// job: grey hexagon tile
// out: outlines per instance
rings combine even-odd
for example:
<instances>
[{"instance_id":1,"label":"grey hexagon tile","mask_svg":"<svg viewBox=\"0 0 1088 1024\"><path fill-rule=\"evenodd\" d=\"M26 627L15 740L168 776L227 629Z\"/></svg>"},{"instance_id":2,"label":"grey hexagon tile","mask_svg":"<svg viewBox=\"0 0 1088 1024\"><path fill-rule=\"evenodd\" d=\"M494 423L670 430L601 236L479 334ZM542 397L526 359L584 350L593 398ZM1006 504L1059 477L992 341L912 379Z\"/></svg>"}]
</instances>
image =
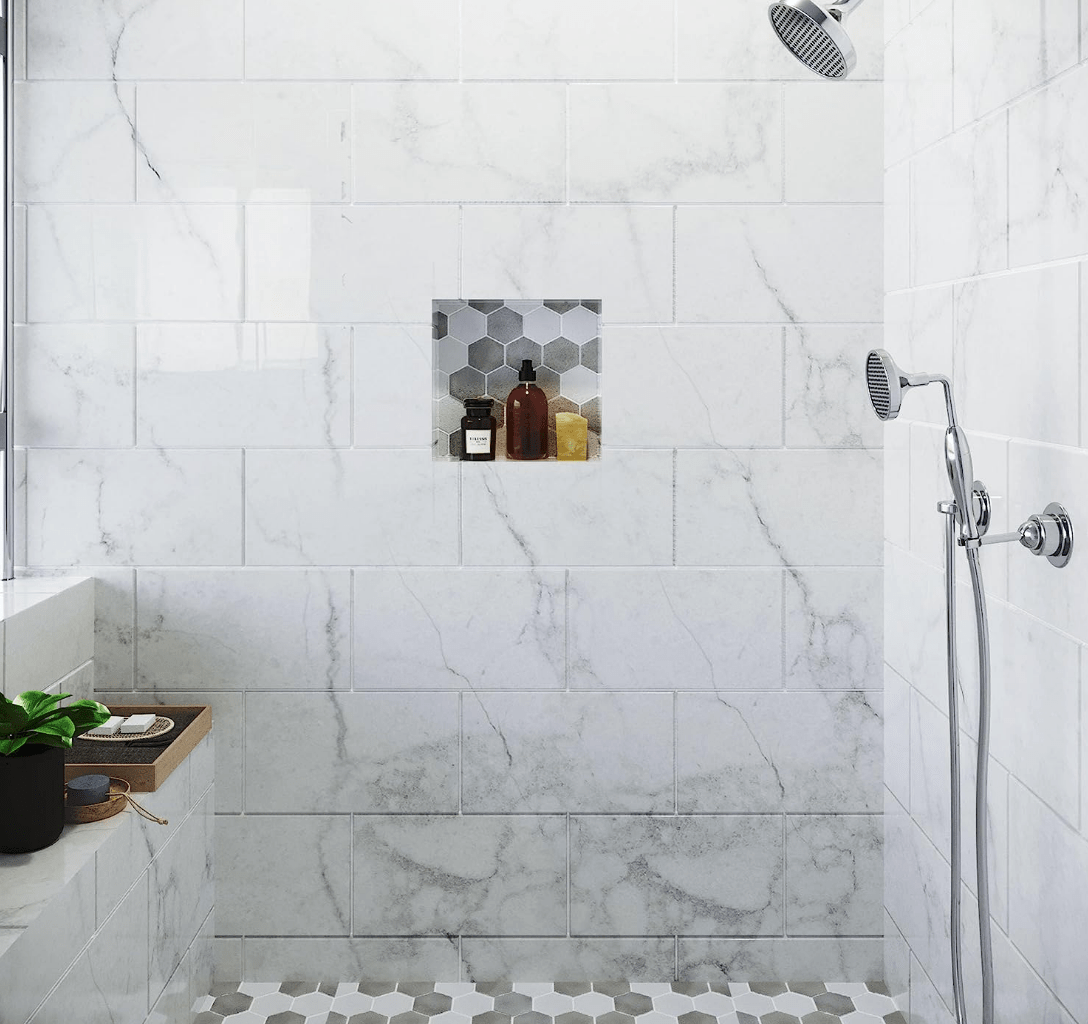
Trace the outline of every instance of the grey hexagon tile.
<instances>
[{"instance_id":1,"label":"grey hexagon tile","mask_svg":"<svg viewBox=\"0 0 1088 1024\"><path fill-rule=\"evenodd\" d=\"M447 327L448 336L461 342L466 345L487 335L487 318L482 312L470 307L465 307L449 316Z\"/></svg>"},{"instance_id":2,"label":"grey hexagon tile","mask_svg":"<svg viewBox=\"0 0 1088 1024\"><path fill-rule=\"evenodd\" d=\"M529 339L542 345L560 336L562 332L562 322L559 314L544 305L523 316L523 333Z\"/></svg>"},{"instance_id":3,"label":"grey hexagon tile","mask_svg":"<svg viewBox=\"0 0 1088 1024\"><path fill-rule=\"evenodd\" d=\"M561 379L559 374L545 366L541 365L536 368L536 384L544 393L549 400L559 397L561 389Z\"/></svg>"},{"instance_id":4,"label":"grey hexagon tile","mask_svg":"<svg viewBox=\"0 0 1088 1024\"><path fill-rule=\"evenodd\" d=\"M826 987L823 983L815 982L790 982L787 986L790 991L799 993L803 995L814 996L827 991Z\"/></svg>"},{"instance_id":5,"label":"grey hexagon tile","mask_svg":"<svg viewBox=\"0 0 1088 1024\"><path fill-rule=\"evenodd\" d=\"M502 308L504 304L503 300L469 300L468 305L472 308L484 313L489 314Z\"/></svg>"},{"instance_id":6,"label":"grey hexagon tile","mask_svg":"<svg viewBox=\"0 0 1088 1024\"><path fill-rule=\"evenodd\" d=\"M434 1016L452 1010L452 998L448 995L435 991L430 991L417 997L413 1006L416 1012L429 1016Z\"/></svg>"},{"instance_id":7,"label":"grey hexagon tile","mask_svg":"<svg viewBox=\"0 0 1088 1024\"><path fill-rule=\"evenodd\" d=\"M544 306L558 313L562 314L579 306L579 300L545 300Z\"/></svg>"},{"instance_id":8,"label":"grey hexagon tile","mask_svg":"<svg viewBox=\"0 0 1088 1024\"><path fill-rule=\"evenodd\" d=\"M648 996L632 991L616 997L615 1002L616 1009L621 1012L636 1016L650 1012L653 1008L653 1002Z\"/></svg>"},{"instance_id":9,"label":"grey hexagon tile","mask_svg":"<svg viewBox=\"0 0 1088 1024\"><path fill-rule=\"evenodd\" d=\"M535 367L540 367L542 352L541 345L524 337L518 337L506 345L505 361L507 366L520 371L524 359L530 359Z\"/></svg>"},{"instance_id":10,"label":"grey hexagon tile","mask_svg":"<svg viewBox=\"0 0 1088 1024\"><path fill-rule=\"evenodd\" d=\"M585 343L597 335L599 322L599 316L583 305L577 307L562 314L563 334L576 344Z\"/></svg>"},{"instance_id":11,"label":"grey hexagon tile","mask_svg":"<svg viewBox=\"0 0 1088 1024\"><path fill-rule=\"evenodd\" d=\"M544 365L560 373L573 368L579 364L581 356L580 347L573 342L564 337L559 337L543 345L542 357Z\"/></svg>"},{"instance_id":12,"label":"grey hexagon tile","mask_svg":"<svg viewBox=\"0 0 1088 1024\"><path fill-rule=\"evenodd\" d=\"M267 1024L306 1024L306 1017L302 1014L291 1010L278 1013L268 1018Z\"/></svg>"},{"instance_id":13,"label":"grey hexagon tile","mask_svg":"<svg viewBox=\"0 0 1088 1024\"><path fill-rule=\"evenodd\" d=\"M634 1024L634 1017L617 1011L612 1011L596 1017L596 1024ZM716 1024L712 1020L710 1024Z\"/></svg>"},{"instance_id":14,"label":"grey hexagon tile","mask_svg":"<svg viewBox=\"0 0 1088 1024\"><path fill-rule=\"evenodd\" d=\"M489 336L469 344L468 355L469 365L485 374L503 365L505 353L503 345Z\"/></svg>"},{"instance_id":15,"label":"grey hexagon tile","mask_svg":"<svg viewBox=\"0 0 1088 1024\"><path fill-rule=\"evenodd\" d=\"M432 320L432 331L434 340L440 340L448 336L448 314L436 309L433 313Z\"/></svg>"},{"instance_id":16,"label":"grey hexagon tile","mask_svg":"<svg viewBox=\"0 0 1088 1024\"><path fill-rule=\"evenodd\" d=\"M511 1024L511 1015L502 1013L492 1010L477 1015L472 1018L472 1024Z\"/></svg>"},{"instance_id":17,"label":"grey hexagon tile","mask_svg":"<svg viewBox=\"0 0 1088 1024\"><path fill-rule=\"evenodd\" d=\"M802 1019L802 1024L840 1024L841 1019L837 1016L818 1010L812 1013L806 1014Z\"/></svg>"},{"instance_id":18,"label":"grey hexagon tile","mask_svg":"<svg viewBox=\"0 0 1088 1024\"><path fill-rule=\"evenodd\" d=\"M512 1016L527 1012L535 1007L533 997L522 993L512 991L495 997L495 1012Z\"/></svg>"},{"instance_id":19,"label":"grey hexagon tile","mask_svg":"<svg viewBox=\"0 0 1088 1024\"><path fill-rule=\"evenodd\" d=\"M388 1018L371 1010L366 1012L353 1014L349 1019L349 1024L388 1024Z\"/></svg>"},{"instance_id":20,"label":"grey hexagon tile","mask_svg":"<svg viewBox=\"0 0 1088 1024\"><path fill-rule=\"evenodd\" d=\"M535 1011L531 1011L518 1015L512 1018L513 1024L553 1024L552 1018Z\"/></svg>"},{"instance_id":21,"label":"grey hexagon tile","mask_svg":"<svg viewBox=\"0 0 1088 1024\"><path fill-rule=\"evenodd\" d=\"M588 993L592 991L592 985L584 982L556 982L553 989L558 993L572 997Z\"/></svg>"},{"instance_id":22,"label":"grey hexagon tile","mask_svg":"<svg viewBox=\"0 0 1088 1024\"><path fill-rule=\"evenodd\" d=\"M413 1010L400 1013L390 1018L390 1024L427 1024L428 1018L424 1015Z\"/></svg>"},{"instance_id":23,"label":"grey hexagon tile","mask_svg":"<svg viewBox=\"0 0 1088 1024\"><path fill-rule=\"evenodd\" d=\"M489 314L487 320L487 332L490 337L503 344L507 344L522 336L523 330L523 319L521 315L508 307L504 306L498 310Z\"/></svg>"},{"instance_id":24,"label":"grey hexagon tile","mask_svg":"<svg viewBox=\"0 0 1088 1024\"><path fill-rule=\"evenodd\" d=\"M595 300L585 299L581 301L581 305L599 315L602 309L602 305L601 300L597 299Z\"/></svg>"},{"instance_id":25,"label":"grey hexagon tile","mask_svg":"<svg viewBox=\"0 0 1088 1024\"><path fill-rule=\"evenodd\" d=\"M468 361L469 343L453 338L447 338L438 347L437 366L440 372L448 375L467 365Z\"/></svg>"},{"instance_id":26,"label":"grey hexagon tile","mask_svg":"<svg viewBox=\"0 0 1088 1024\"><path fill-rule=\"evenodd\" d=\"M555 1018L555 1024L592 1024L593 1019L590 1015L577 1011L572 1011L563 1014Z\"/></svg>"},{"instance_id":27,"label":"grey hexagon tile","mask_svg":"<svg viewBox=\"0 0 1088 1024\"><path fill-rule=\"evenodd\" d=\"M791 1014L776 1010L776 1011L766 1015L761 1018L761 1024L800 1024L799 1018Z\"/></svg>"},{"instance_id":28,"label":"grey hexagon tile","mask_svg":"<svg viewBox=\"0 0 1088 1024\"><path fill-rule=\"evenodd\" d=\"M209 1011L202 1011L194 1017L193 1024L221 1024L224 1018L220 1015Z\"/></svg>"},{"instance_id":29,"label":"grey hexagon tile","mask_svg":"<svg viewBox=\"0 0 1088 1024\"><path fill-rule=\"evenodd\" d=\"M251 1008L254 1012L266 1017L278 1012L292 1008L293 998L285 993L277 991L256 996L253 1000Z\"/></svg>"},{"instance_id":30,"label":"grey hexagon tile","mask_svg":"<svg viewBox=\"0 0 1088 1024\"><path fill-rule=\"evenodd\" d=\"M478 397L484 394L485 386L485 377L480 371L470 366L465 366L450 374L450 395L460 400L471 397Z\"/></svg>"},{"instance_id":31,"label":"grey hexagon tile","mask_svg":"<svg viewBox=\"0 0 1088 1024\"><path fill-rule=\"evenodd\" d=\"M828 991L815 996L814 1001L817 1009L841 1016L851 1012L855 1009L852 999L848 996Z\"/></svg>"},{"instance_id":32,"label":"grey hexagon tile","mask_svg":"<svg viewBox=\"0 0 1088 1024\"><path fill-rule=\"evenodd\" d=\"M599 391L598 375L593 371L581 366L576 366L562 374L561 392L566 397L580 405L589 401L598 395Z\"/></svg>"},{"instance_id":33,"label":"grey hexagon tile","mask_svg":"<svg viewBox=\"0 0 1088 1024\"><path fill-rule=\"evenodd\" d=\"M217 996L212 1005L211 1010L224 1016L241 1012L250 1009L255 998L239 991L229 993Z\"/></svg>"},{"instance_id":34,"label":"grey hexagon tile","mask_svg":"<svg viewBox=\"0 0 1088 1024\"><path fill-rule=\"evenodd\" d=\"M600 372L600 339L596 337L580 346L580 359L581 365L595 372Z\"/></svg>"}]
</instances>

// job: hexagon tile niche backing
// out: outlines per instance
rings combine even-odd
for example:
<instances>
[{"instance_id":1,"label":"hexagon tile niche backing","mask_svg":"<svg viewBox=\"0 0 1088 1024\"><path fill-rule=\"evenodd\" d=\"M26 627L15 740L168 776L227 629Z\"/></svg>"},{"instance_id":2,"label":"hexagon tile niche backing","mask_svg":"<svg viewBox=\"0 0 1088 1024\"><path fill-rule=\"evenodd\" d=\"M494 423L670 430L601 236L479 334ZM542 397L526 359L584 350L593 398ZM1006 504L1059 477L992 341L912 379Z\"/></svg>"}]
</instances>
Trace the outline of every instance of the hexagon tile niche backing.
<instances>
[{"instance_id":1,"label":"hexagon tile niche backing","mask_svg":"<svg viewBox=\"0 0 1088 1024\"><path fill-rule=\"evenodd\" d=\"M465 398L487 396L495 399L494 415L498 425L496 460L505 459L504 409L507 397L518 382L518 371L524 358L531 358L537 371L537 383L549 400L549 458L556 456L555 413L573 411L588 419L588 458L599 458L601 431L600 383L600 300L435 300L433 304L434 374L433 448L436 459L460 458L460 426Z\"/></svg>"}]
</instances>

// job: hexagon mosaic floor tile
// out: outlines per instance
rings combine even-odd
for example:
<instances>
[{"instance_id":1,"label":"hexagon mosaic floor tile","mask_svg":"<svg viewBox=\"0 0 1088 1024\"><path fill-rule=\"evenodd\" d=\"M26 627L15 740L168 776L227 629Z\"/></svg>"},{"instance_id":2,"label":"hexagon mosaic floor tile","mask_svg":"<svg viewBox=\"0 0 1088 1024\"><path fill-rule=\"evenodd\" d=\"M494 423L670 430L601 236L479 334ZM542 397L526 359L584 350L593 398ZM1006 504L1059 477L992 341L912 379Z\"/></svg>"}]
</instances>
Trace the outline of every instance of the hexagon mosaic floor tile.
<instances>
[{"instance_id":1,"label":"hexagon mosaic floor tile","mask_svg":"<svg viewBox=\"0 0 1088 1024\"><path fill-rule=\"evenodd\" d=\"M600 300L471 300L437 300L433 301L434 374L434 455L438 459L459 458L464 398L489 397L495 400L493 411L498 427L496 459L504 458L504 406L509 393L517 384L522 359L531 359L538 375L536 382L548 398L549 424L554 424L556 412L576 412L588 420L590 458L598 457L601 433L600 380ZM551 428L548 455L555 457L555 436Z\"/></svg>"},{"instance_id":2,"label":"hexagon mosaic floor tile","mask_svg":"<svg viewBox=\"0 0 1088 1024\"><path fill-rule=\"evenodd\" d=\"M325 983L243 983L237 986L219 986L201 1005L194 1024L456 1024L907 1024L884 987L876 984L797 983L723 984L678 982L654 984L626 983L485 984L459 983Z\"/></svg>"}]
</instances>

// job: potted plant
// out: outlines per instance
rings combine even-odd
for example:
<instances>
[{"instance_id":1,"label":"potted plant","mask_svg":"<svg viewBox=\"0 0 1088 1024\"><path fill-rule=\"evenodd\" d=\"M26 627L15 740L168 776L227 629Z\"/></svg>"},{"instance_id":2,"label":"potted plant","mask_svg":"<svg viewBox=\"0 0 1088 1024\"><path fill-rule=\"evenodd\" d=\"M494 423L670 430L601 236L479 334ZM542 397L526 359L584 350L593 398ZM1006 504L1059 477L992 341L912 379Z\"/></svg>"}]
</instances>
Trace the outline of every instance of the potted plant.
<instances>
[{"instance_id":1,"label":"potted plant","mask_svg":"<svg viewBox=\"0 0 1088 1024\"><path fill-rule=\"evenodd\" d=\"M64 750L71 748L73 738L102 724L111 716L109 710L97 701L77 700L64 707L58 705L72 694L51 695L31 689L10 700L0 693L0 853L26 853L49 846L59 838L64 822Z\"/></svg>"}]
</instances>

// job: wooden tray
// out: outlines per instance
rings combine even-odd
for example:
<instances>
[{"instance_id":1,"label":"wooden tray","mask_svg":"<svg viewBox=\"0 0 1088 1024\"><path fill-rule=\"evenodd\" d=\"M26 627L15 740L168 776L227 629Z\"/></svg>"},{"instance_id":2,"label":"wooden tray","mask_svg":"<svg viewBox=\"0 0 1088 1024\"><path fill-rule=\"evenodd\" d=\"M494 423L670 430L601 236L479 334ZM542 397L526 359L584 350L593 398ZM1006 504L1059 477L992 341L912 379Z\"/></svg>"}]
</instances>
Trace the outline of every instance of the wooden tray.
<instances>
[{"instance_id":1,"label":"wooden tray","mask_svg":"<svg viewBox=\"0 0 1088 1024\"><path fill-rule=\"evenodd\" d=\"M65 821L74 824L103 820L116 814L123 810L127 802L125 783L111 777L109 795L105 801L88 805L68 805L66 792Z\"/></svg>"},{"instance_id":2,"label":"wooden tray","mask_svg":"<svg viewBox=\"0 0 1088 1024\"><path fill-rule=\"evenodd\" d=\"M195 712L197 717L178 733L168 745L158 750L154 759L147 763L77 763L71 760L65 764L65 781L84 774L101 774L128 781L133 792L154 792L161 786L174 770L208 733L212 725L211 707L199 705L172 706L168 705L116 705L108 707L112 715L150 714L173 717L172 711Z\"/></svg>"}]
</instances>

